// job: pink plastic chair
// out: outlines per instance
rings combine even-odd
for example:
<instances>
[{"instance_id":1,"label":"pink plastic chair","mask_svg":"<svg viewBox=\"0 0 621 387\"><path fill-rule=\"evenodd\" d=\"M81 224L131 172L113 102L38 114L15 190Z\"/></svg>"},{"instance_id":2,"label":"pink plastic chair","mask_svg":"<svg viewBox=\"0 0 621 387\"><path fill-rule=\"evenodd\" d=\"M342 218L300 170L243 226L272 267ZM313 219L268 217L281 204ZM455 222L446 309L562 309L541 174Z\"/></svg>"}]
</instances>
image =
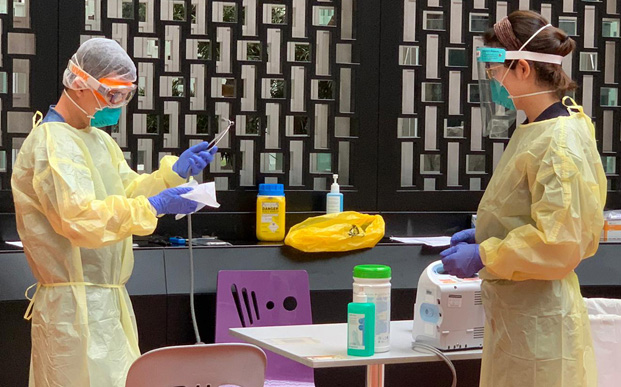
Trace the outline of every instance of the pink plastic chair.
<instances>
[{"instance_id":1,"label":"pink plastic chair","mask_svg":"<svg viewBox=\"0 0 621 387\"><path fill-rule=\"evenodd\" d=\"M222 386L263 387L265 377L266 361L266 354L258 347L250 344L232 343L225 344L191 345L159 348L146 353L136 360L129 369L126 387L144 387L163 386L186 387L218 387Z\"/></svg>"}]
</instances>

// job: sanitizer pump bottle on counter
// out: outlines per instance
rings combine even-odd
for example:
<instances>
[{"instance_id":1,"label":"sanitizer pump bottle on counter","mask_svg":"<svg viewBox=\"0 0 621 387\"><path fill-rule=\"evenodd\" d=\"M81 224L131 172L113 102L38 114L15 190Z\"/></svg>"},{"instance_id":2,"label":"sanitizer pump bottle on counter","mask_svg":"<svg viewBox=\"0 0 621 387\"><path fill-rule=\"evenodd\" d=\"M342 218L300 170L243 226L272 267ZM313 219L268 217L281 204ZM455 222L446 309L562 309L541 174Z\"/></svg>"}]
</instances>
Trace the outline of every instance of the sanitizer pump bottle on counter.
<instances>
[{"instance_id":1,"label":"sanitizer pump bottle on counter","mask_svg":"<svg viewBox=\"0 0 621 387\"><path fill-rule=\"evenodd\" d=\"M343 195L340 191L340 187L337 182L338 174L333 174L334 181L331 187L331 191L327 194L326 199L326 212L327 214L343 212Z\"/></svg>"}]
</instances>

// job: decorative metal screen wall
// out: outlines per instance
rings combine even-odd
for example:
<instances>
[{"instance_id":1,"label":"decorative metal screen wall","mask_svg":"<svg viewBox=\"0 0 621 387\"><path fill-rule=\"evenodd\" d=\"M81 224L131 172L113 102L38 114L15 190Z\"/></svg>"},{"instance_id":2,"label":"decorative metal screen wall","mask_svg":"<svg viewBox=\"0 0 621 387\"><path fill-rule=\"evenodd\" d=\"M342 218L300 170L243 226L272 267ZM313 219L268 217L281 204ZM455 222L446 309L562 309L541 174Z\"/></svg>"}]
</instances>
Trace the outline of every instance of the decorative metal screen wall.
<instances>
[{"instance_id":1,"label":"decorative metal screen wall","mask_svg":"<svg viewBox=\"0 0 621 387\"><path fill-rule=\"evenodd\" d=\"M574 96L596 123L598 143L609 180L609 189L616 191L620 189L616 162L620 136L621 109L618 104L620 15L621 3L617 0L592 1L566 0L559 1L425 0L403 0L391 14L382 13L382 66L381 125L385 147L391 148L395 155L385 164L380 164L380 209L408 210L474 209L508 141L512 128L491 138L482 137L475 56L476 48L483 45L481 35L498 20L517 9L531 9L539 12L551 22L568 32L577 43L576 51L564 61L563 68L581 86ZM524 114L518 114L518 123L525 119ZM391 170L400 171L389 176Z\"/></svg>"},{"instance_id":2,"label":"decorative metal screen wall","mask_svg":"<svg viewBox=\"0 0 621 387\"><path fill-rule=\"evenodd\" d=\"M31 26L30 7L29 0L11 2L6 0L0 0L0 131L1 135L0 140L0 189L10 189L9 173L12 162L26 134L30 131L33 113L30 88L32 65L31 61L35 53L35 35Z\"/></svg>"},{"instance_id":3,"label":"decorative metal screen wall","mask_svg":"<svg viewBox=\"0 0 621 387\"><path fill-rule=\"evenodd\" d=\"M356 190L363 182L352 178L352 158L359 136L356 100L360 44L357 40L357 0L320 1L300 0L275 1L242 0L224 1L178 0L140 1L104 0L86 0L81 40L103 35L117 40L135 60L138 70L138 97L126 110L118 127L112 128L112 135L126 152L126 157L139 172L149 172L157 167L158 160L164 155L182 150L188 146L213 137L228 125L221 117L236 121L235 129L218 144L220 151L207 173L215 181L218 191L254 191L259 183L283 183L288 191L322 191L329 187L333 173L338 173L341 186Z\"/></svg>"},{"instance_id":4,"label":"decorative metal screen wall","mask_svg":"<svg viewBox=\"0 0 621 387\"><path fill-rule=\"evenodd\" d=\"M215 179L225 211L251 211L259 182L285 183L289 210L319 210L334 172L346 192L346 208L360 210L474 210L512 131L492 138L482 138L474 53L482 43L480 35L497 20L516 9L534 9L568 32L579 46L563 67L581 85L575 96L595 121L598 141L609 180L609 205L621 207L621 182L618 171L621 112L618 101L621 1L543 0L494 1L490 0L402 0L397 2L345 0L124 0L85 0L32 2L25 0L0 0L0 189L8 189L12 162L30 129L32 113L54 103L62 89L58 76L81 41L98 35L116 39L137 63L139 93L124 112L119 125L109 129L124 151L131 165L143 173L155 169L161 156L179 152L195 142L209 140L226 126L221 117L235 119L237 128L220 143L219 157L201 179Z\"/></svg>"},{"instance_id":5,"label":"decorative metal screen wall","mask_svg":"<svg viewBox=\"0 0 621 387\"><path fill-rule=\"evenodd\" d=\"M352 192L351 209L374 208L376 198L375 141L372 136L377 126L377 95L371 91L377 84L376 64L379 44L378 23L374 32L358 30L359 20L379 13L379 4L358 4L358 0L231 0L81 0L44 2L55 9L40 15L56 22L44 26L42 36L53 35L57 41L45 47L28 30L28 0L0 0L0 103L2 139L0 146L0 189L9 189L11 165L31 127L31 115L55 102L62 89L58 75L81 42L93 37L104 36L117 40L135 61L138 69L138 95L123 112L119 125L108 129L124 151L129 163L140 172L152 172L163 155L179 152L198 142L211 139L227 126L222 117L236 121L235 129L220 142L217 159L199 180L214 179L224 207L232 211L251 210L257 185L264 182L285 184L291 210L317 210L335 172L344 189ZM28 101L29 92L41 90L41 85L32 85L37 74L43 74L58 84L48 88L53 96L34 108ZM28 57L44 55L50 66L29 66ZM360 69L360 60L373 64L369 70ZM37 1L33 12L46 7Z\"/></svg>"}]
</instances>

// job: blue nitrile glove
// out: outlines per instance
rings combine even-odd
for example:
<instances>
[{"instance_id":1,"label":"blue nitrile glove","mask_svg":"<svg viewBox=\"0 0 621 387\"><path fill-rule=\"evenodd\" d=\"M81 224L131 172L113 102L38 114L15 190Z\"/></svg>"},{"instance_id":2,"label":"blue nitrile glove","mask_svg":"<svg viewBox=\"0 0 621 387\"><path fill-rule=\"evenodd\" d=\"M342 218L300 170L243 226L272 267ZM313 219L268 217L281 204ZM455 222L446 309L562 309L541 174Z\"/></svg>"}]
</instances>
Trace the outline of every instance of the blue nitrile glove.
<instances>
[{"instance_id":1,"label":"blue nitrile glove","mask_svg":"<svg viewBox=\"0 0 621 387\"><path fill-rule=\"evenodd\" d=\"M172 168L181 178L188 178L188 171L190 171L190 177L198 174L214 159L214 155L218 150L217 145L207 150L209 143L203 142L193 146L183 152Z\"/></svg>"},{"instance_id":2,"label":"blue nitrile glove","mask_svg":"<svg viewBox=\"0 0 621 387\"><path fill-rule=\"evenodd\" d=\"M484 267L480 257L479 244L466 244L462 243L444 250L439 254L443 257L442 261L445 271L460 278L471 278Z\"/></svg>"},{"instance_id":3,"label":"blue nitrile glove","mask_svg":"<svg viewBox=\"0 0 621 387\"><path fill-rule=\"evenodd\" d=\"M192 200L181 197L180 195L187 193L193 190L193 188L187 187L176 187L167 189L156 195L147 199L155 209L158 215L167 214L187 214L197 211L198 203Z\"/></svg>"},{"instance_id":4,"label":"blue nitrile glove","mask_svg":"<svg viewBox=\"0 0 621 387\"><path fill-rule=\"evenodd\" d=\"M451 239L450 244L451 246L455 246L461 243L471 244L475 243L475 228L471 228L466 230L460 231L454 234Z\"/></svg>"}]
</instances>

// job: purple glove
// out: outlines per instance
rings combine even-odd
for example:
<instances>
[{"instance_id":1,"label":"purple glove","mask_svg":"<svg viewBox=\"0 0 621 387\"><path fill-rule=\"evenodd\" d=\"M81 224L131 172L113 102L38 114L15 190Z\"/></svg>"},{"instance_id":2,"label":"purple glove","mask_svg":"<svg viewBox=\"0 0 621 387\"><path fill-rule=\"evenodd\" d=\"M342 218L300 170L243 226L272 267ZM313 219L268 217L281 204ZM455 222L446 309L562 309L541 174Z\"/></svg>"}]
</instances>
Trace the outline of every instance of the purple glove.
<instances>
[{"instance_id":1,"label":"purple glove","mask_svg":"<svg viewBox=\"0 0 621 387\"><path fill-rule=\"evenodd\" d=\"M180 195L187 193L193 190L193 188L187 187L176 187L167 189L156 195L147 199L155 209L158 215L167 214L188 214L196 211L197 209L198 203L192 200L181 197Z\"/></svg>"},{"instance_id":2,"label":"purple glove","mask_svg":"<svg viewBox=\"0 0 621 387\"><path fill-rule=\"evenodd\" d=\"M439 253L443 257L442 261L445 271L460 278L471 278L484 267L480 257L479 244L465 244L461 244L451 247Z\"/></svg>"},{"instance_id":3,"label":"purple glove","mask_svg":"<svg viewBox=\"0 0 621 387\"><path fill-rule=\"evenodd\" d=\"M208 150L208 142L203 142L189 148L183 152L172 168L181 178L188 178L188 170L191 176L199 174L214 158L214 156L218 149L215 145Z\"/></svg>"},{"instance_id":4,"label":"purple glove","mask_svg":"<svg viewBox=\"0 0 621 387\"><path fill-rule=\"evenodd\" d=\"M450 242L451 246L455 246L461 243L471 244L475 243L475 228L471 228L471 229L464 230L456 233L453 235Z\"/></svg>"}]
</instances>

